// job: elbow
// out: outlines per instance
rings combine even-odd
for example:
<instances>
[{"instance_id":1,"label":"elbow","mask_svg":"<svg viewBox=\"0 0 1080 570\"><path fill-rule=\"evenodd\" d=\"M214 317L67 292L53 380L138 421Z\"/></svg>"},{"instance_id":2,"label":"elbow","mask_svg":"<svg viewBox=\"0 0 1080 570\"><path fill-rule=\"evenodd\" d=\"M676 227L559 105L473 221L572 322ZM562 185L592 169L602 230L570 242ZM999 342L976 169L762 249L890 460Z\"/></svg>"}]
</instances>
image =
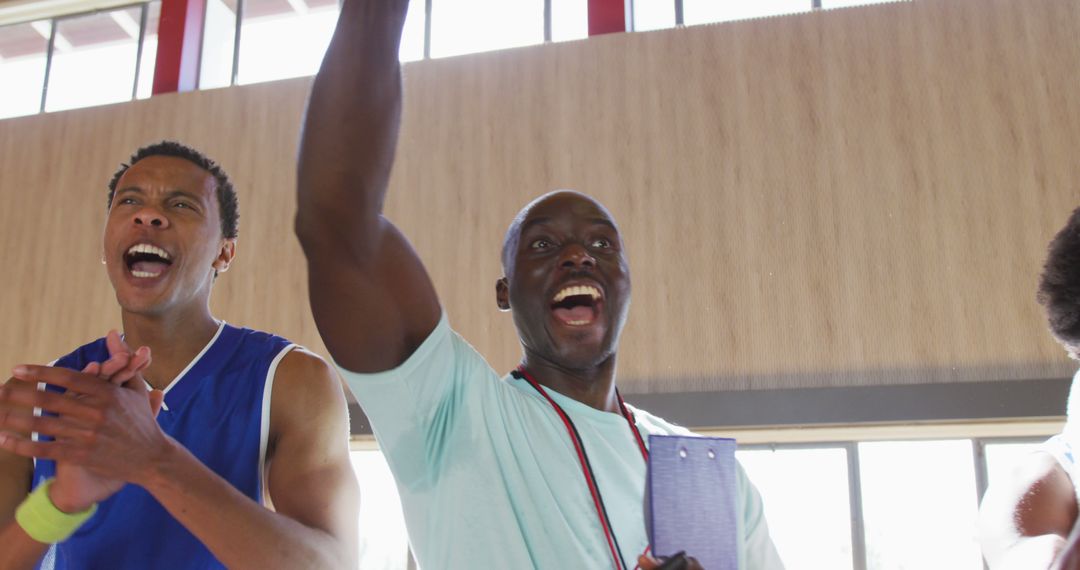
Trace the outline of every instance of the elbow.
<instances>
[{"instance_id":1,"label":"elbow","mask_svg":"<svg viewBox=\"0 0 1080 570\"><path fill-rule=\"evenodd\" d=\"M334 228L340 228L348 222L340 220L331 212L326 209L300 203L294 221L294 233L298 240L304 253L310 258L312 253L333 246L340 248L347 235Z\"/></svg>"},{"instance_id":2,"label":"elbow","mask_svg":"<svg viewBox=\"0 0 1080 570\"><path fill-rule=\"evenodd\" d=\"M329 568L345 570L353 570L359 567L359 548L355 541L352 541L330 537L334 544L334 548L330 548L322 551L322 560L319 564L318 568ZM319 558L317 555L310 560L314 560Z\"/></svg>"},{"instance_id":3,"label":"elbow","mask_svg":"<svg viewBox=\"0 0 1080 570\"><path fill-rule=\"evenodd\" d=\"M308 260L325 257L324 252L332 252L333 257L339 261L345 256L355 264L364 265L377 257L380 240L382 221L381 215L373 222L363 222L353 219L344 218L334 212L316 211L300 207L294 220L294 232L305 255Z\"/></svg>"},{"instance_id":4,"label":"elbow","mask_svg":"<svg viewBox=\"0 0 1080 570\"><path fill-rule=\"evenodd\" d=\"M325 237L321 235L326 231L321 228L308 208L300 206L294 219L294 232L304 252L308 252L317 242L325 241Z\"/></svg>"}]
</instances>

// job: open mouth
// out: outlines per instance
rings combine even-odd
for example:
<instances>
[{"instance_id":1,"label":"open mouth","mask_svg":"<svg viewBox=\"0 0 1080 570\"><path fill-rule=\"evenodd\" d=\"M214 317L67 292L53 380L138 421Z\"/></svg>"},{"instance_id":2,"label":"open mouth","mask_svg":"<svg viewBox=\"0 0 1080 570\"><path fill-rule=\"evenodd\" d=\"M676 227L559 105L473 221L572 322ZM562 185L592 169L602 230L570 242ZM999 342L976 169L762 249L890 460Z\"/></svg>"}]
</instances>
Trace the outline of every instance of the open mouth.
<instances>
[{"instance_id":1,"label":"open mouth","mask_svg":"<svg viewBox=\"0 0 1080 570\"><path fill-rule=\"evenodd\" d=\"M552 300L551 308L555 318L564 324L571 326L584 326L593 323L599 315L599 306L603 296L597 287L590 285L573 285L565 287L556 293Z\"/></svg>"},{"instance_id":2,"label":"open mouth","mask_svg":"<svg viewBox=\"0 0 1080 570\"><path fill-rule=\"evenodd\" d=\"M137 278L146 279L156 278L166 271L172 263L172 255L160 248L150 244L143 243L132 246L124 255L124 261L131 275Z\"/></svg>"}]
</instances>

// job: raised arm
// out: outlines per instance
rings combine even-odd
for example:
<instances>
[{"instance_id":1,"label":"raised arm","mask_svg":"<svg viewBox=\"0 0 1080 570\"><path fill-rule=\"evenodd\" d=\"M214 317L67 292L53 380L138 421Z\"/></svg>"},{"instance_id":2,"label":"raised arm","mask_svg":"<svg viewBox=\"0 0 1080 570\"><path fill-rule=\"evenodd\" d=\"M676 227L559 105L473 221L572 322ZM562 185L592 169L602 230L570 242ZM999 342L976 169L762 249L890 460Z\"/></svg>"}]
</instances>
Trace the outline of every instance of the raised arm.
<instances>
[{"instance_id":1,"label":"raised arm","mask_svg":"<svg viewBox=\"0 0 1080 570\"><path fill-rule=\"evenodd\" d=\"M302 133L298 172L298 211L295 229L308 261L310 300L315 320L329 352L340 365L357 372L375 372L393 368L408 358L435 326L441 313L435 291L417 255L399 231L381 215L396 148L402 104L401 74L398 56L401 32L408 6L408 0L345 0L334 35L313 85Z\"/></svg>"}]
</instances>

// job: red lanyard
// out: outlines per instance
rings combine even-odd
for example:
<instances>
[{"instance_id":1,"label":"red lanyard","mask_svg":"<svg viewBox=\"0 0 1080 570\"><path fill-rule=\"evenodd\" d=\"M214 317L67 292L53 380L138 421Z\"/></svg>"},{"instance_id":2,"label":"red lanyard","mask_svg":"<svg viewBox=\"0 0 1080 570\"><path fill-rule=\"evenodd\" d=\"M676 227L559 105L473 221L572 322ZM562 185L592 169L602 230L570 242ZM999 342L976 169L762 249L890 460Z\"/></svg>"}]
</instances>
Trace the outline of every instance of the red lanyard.
<instances>
[{"instance_id":1,"label":"red lanyard","mask_svg":"<svg viewBox=\"0 0 1080 570\"><path fill-rule=\"evenodd\" d=\"M606 541L617 569L621 570L625 568L624 561L601 495L582 440L574 424L567 413L556 403L544 389L521 365L512 374L515 378L524 379L547 400L564 424L576 451L582 471L594 503L601 526L604 532ZM626 406L621 396L616 388L616 394L621 414L628 423L643 457L647 463L649 454L642 437L635 423L633 415Z\"/></svg>"}]
</instances>

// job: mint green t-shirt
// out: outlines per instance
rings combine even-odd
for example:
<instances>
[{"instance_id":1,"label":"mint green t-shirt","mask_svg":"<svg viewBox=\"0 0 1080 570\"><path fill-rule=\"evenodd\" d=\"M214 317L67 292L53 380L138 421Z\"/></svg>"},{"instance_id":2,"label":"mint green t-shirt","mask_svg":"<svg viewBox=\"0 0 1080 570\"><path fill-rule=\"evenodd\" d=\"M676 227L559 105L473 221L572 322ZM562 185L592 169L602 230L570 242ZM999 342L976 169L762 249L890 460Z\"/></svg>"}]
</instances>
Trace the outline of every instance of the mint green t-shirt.
<instances>
[{"instance_id":1,"label":"mint green t-shirt","mask_svg":"<svg viewBox=\"0 0 1080 570\"><path fill-rule=\"evenodd\" d=\"M548 402L526 382L496 373L480 354L451 329L444 314L431 334L407 361L395 369L375 374L358 374L338 367L367 415L397 483L413 551L420 566L427 569L526 568L555 569L610 568L614 565L574 448L565 427ZM570 415L584 443L627 568L633 568L648 544L643 511L646 465L626 420L619 414L600 411L549 389L548 393ZM740 568L747 570L783 568L768 533L759 494L739 466L737 473L738 536ZM690 435L689 431L643 411L631 407L640 433Z\"/></svg>"}]
</instances>

